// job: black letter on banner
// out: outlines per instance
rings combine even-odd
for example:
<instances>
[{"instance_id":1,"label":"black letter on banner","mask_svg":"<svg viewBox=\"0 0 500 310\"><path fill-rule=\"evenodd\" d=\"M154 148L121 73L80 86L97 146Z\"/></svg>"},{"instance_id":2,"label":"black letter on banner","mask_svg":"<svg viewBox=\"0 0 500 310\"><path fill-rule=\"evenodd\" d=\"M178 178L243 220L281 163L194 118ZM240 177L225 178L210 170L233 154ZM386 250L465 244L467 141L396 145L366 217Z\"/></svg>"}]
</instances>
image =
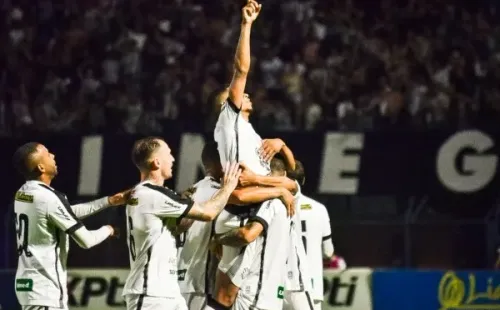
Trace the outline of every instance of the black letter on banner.
<instances>
[{"instance_id":1,"label":"black letter on banner","mask_svg":"<svg viewBox=\"0 0 500 310\"><path fill-rule=\"evenodd\" d=\"M88 277L85 281L83 288L83 291L81 299L81 306L88 306L89 301L92 296L99 296L104 294L107 290L107 284L105 279L98 277Z\"/></svg>"},{"instance_id":2,"label":"black letter on banner","mask_svg":"<svg viewBox=\"0 0 500 310\"><path fill-rule=\"evenodd\" d=\"M120 283L120 279L117 277L112 277L110 282L109 289L109 290L106 301L107 305L114 307L123 306L125 305L125 303L119 295L120 299L119 301L116 300L118 289L124 287L124 283Z\"/></svg>"}]
</instances>

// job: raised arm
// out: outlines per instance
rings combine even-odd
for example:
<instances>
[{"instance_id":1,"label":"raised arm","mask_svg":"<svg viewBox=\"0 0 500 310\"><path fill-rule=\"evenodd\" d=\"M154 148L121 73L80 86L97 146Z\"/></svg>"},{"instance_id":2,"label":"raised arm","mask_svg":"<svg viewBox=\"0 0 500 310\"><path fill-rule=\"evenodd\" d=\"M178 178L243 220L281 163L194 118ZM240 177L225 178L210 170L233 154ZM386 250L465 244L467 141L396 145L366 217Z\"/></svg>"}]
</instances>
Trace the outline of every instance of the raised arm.
<instances>
[{"instance_id":1,"label":"raised arm","mask_svg":"<svg viewBox=\"0 0 500 310\"><path fill-rule=\"evenodd\" d=\"M286 145L284 141L278 138L273 139L267 139L263 140L262 145L260 150L261 154L266 161L270 161L277 153L280 153L284 158L289 170L295 170L296 166L295 158L290 148Z\"/></svg>"},{"instance_id":2,"label":"raised arm","mask_svg":"<svg viewBox=\"0 0 500 310\"><path fill-rule=\"evenodd\" d=\"M281 187L286 189L294 195L298 190L298 186L296 182L284 176L265 176L257 175L254 173L243 164L241 164L242 168L243 168L240 179L240 184L245 187L252 186L277 187Z\"/></svg>"},{"instance_id":3,"label":"raised arm","mask_svg":"<svg viewBox=\"0 0 500 310\"><path fill-rule=\"evenodd\" d=\"M234 190L229 199L229 204L236 205L245 205L263 202L268 200L275 199L280 199L286 207L288 215L291 216L295 213L294 198L290 191L283 187L257 187L254 186L250 187L239 188Z\"/></svg>"},{"instance_id":4,"label":"raised arm","mask_svg":"<svg viewBox=\"0 0 500 310\"><path fill-rule=\"evenodd\" d=\"M57 227L72 237L80 247L88 249L100 243L114 234L114 229L109 225L101 227L100 229L89 231L77 217L73 212L70 206L56 200L47 203L47 213L49 221Z\"/></svg>"},{"instance_id":5,"label":"raised arm","mask_svg":"<svg viewBox=\"0 0 500 310\"><path fill-rule=\"evenodd\" d=\"M236 51L234 63L234 71L232 80L229 89L229 97L234 104L241 110L242 100L244 95L247 78L248 73L250 69L251 60L250 45L250 37L252 24L260 13L261 5L252 0L248 0L247 4L242 10L242 21L240 31L240 35Z\"/></svg>"},{"instance_id":6,"label":"raised arm","mask_svg":"<svg viewBox=\"0 0 500 310\"><path fill-rule=\"evenodd\" d=\"M120 192L114 195L105 197L92 201L71 206L72 211L78 219L83 219L101 211L110 206L115 206L122 205L126 204L127 200L130 195L131 190L125 190L127 191Z\"/></svg>"}]
</instances>

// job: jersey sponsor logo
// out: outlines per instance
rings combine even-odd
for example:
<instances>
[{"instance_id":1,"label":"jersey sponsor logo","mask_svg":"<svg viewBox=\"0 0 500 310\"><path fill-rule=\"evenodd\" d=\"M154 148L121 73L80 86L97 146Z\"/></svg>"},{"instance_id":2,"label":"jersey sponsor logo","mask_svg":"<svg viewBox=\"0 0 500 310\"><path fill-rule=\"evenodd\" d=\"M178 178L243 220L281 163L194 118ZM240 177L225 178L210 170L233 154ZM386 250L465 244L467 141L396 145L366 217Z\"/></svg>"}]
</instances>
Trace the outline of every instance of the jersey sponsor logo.
<instances>
[{"instance_id":1,"label":"jersey sponsor logo","mask_svg":"<svg viewBox=\"0 0 500 310\"><path fill-rule=\"evenodd\" d=\"M33 290L33 287L34 283L32 279L22 278L18 279L16 279L16 291L21 292L28 292Z\"/></svg>"},{"instance_id":2,"label":"jersey sponsor logo","mask_svg":"<svg viewBox=\"0 0 500 310\"><path fill-rule=\"evenodd\" d=\"M172 207L173 208L178 209L182 208L183 205L177 203L170 200L166 200L165 203L167 205Z\"/></svg>"},{"instance_id":3,"label":"jersey sponsor logo","mask_svg":"<svg viewBox=\"0 0 500 310\"><path fill-rule=\"evenodd\" d=\"M301 210L308 210L312 209L312 208L311 204L301 204L300 207Z\"/></svg>"},{"instance_id":4,"label":"jersey sponsor logo","mask_svg":"<svg viewBox=\"0 0 500 310\"><path fill-rule=\"evenodd\" d=\"M124 309L125 303L121 296L127 275L127 270L115 270L111 271L105 270L81 270L69 272L68 289L68 303L71 308L107 309L114 308Z\"/></svg>"},{"instance_id":5,"label":"jersey sponsor logo","mask_svg":"<svg viewBox=\"0 0 500 310\"><path fill-rule=\"evenodd\" d=\"M62 206L58 205L58 209L60 212L60 214L59 215L63 217L65 219L69 221L71 221L71 217L70 216L67 212Z\"/></svg>"},{"instance_id":6,"label":"jersey sponsor logo","mask_svg":"<svg viewBox=\"0 0 500 310\"><path fill-rule=\"evenodd\" d=\"M284 299L284 288L283 286L279 286L277 290L277 298L280 299Z\"/></svg>"},{"instance_id":7,"label":"jersey sponsor logo","mask_svg":"<svg viewBox=\"0 0 500 310\"><path fill-rule=\"evenodd\" d=\"M34 199L33 195L30 195L23 192L18 191L15 195L15 200L26 203L33 203Z\"/></svg>"},{"instance_id":8,"label":"jersey sponsor logo","mask_svg":"<svg viewBox=\"0 0 500 310\"><path fill-rule=\"evenodd\" d=\"M138 198L131 198L127 201L127 205L133 206L137 206L139 203L139 202Z\"/></svg>"},{"instance_id":9,"label":"jersey sponsor logo","mask_svg":"<svg viewBox=\"0 0 500 310\"><path fill-rule=\"evenodd\" d=\"M324 295L327 296L327 301L328 305L335 306L352 306L354 300L355 300L358 282L358 276L352 275L348 281L343 281L339 276L335 276L328 280L329 279L324 278Z\"/></svg>"},{"instance_id":10,"label":"jersey sponsor logo","mask_svg":"<svg viewBox=\"0 0 500 310\"><path fill-rule=\"evenodd\" d=\"M184 281L185 279L185 278L187 271L186 269L181 269L183 270L178 270L177 273L178 277L178 281Z\"/></svg>"}]
</instances>

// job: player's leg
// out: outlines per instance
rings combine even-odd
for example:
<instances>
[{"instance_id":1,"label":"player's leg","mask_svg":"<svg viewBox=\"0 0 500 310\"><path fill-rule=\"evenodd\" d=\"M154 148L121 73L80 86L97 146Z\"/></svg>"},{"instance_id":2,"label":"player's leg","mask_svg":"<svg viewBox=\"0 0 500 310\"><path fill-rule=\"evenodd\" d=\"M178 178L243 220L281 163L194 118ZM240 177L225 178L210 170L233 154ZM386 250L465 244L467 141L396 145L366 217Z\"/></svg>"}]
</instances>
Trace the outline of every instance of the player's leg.
<instances>
[{"instance_id":1,"label":"player's leg","mask_svg":"<svg viewBox=\"0 0 500 310\"><path fill-rule=\"evenodd\" d=\"M286 291L284 295L284 305L283 309L286 310L314 310L314 304L308 292L294 292Z\"/></svg>"}]
</instances>

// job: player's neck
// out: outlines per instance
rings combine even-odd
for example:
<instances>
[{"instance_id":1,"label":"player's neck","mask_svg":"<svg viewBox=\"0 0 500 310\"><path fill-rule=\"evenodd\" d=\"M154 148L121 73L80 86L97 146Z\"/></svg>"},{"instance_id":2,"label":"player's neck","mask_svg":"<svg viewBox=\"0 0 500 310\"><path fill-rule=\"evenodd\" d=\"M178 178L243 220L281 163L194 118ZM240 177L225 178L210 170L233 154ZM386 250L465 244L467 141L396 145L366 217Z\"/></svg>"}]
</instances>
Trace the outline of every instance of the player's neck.
<instances>
[{"instance_id":1,"label":"player's neck","mask_svg":"<svg viewBox=\"0 0 500 310\"><path fill-rule=\"evenodd\" d=\"M51 185L51 180L52 182L53 177L43 174L39 176L36 180L45 184L49 186Z\"/></svg>"},{"instance_id":2,"label":"player's neck","mask_svg":"<svg viewBox=\"0 0 500 310\"><path fill-rule=\"evenodd\" d=\"M154 172L144 173L141 172L141 182L148 181L158 186L163 186L165 180L161 175Z\"/></svg>"},{"instance_id":3,"label":"player's neck","mask_svg":"<svg viewBox=\"0 0 500 310\"><path fill-rule=\"evenodd\" d=\"M250 112L246 111L242 111L241 114L242 118L248 122L249 122Z\"/></svg>"}]
</instances>

